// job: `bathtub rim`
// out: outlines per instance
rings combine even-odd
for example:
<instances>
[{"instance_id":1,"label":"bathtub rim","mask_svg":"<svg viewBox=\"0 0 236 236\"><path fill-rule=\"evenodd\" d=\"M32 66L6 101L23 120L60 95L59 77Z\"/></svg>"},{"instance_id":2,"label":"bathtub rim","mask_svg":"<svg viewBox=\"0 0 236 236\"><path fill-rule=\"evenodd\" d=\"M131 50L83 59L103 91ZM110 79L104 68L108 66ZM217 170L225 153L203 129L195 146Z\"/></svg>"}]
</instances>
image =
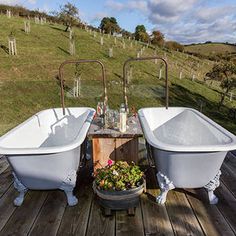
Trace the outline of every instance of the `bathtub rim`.
<instances>
[{"instance_id":1,"label":"bathtub rim","mask_svg":"<svg viewBox=\"0 0 236 236\"><path fill-rule=\"evenodd\" d=\"M144 113L145 110L158 109L165 109L167 108L159 107L148 107L146 108L142 108L138 110L138 115L141 125L145 138L151 146L152 146L158 149L167 151L176 152L213 152L228 151L235 150L236 148L236 136L215 122L200 112L192 108L186 107L170 107L167 109L172 109L172 108L184 111L184 110L188 110L192 111L206 121L225 135L230 138L231 142L226 144L208 145L195 146L191 145L192 146L178 145L168 144L160 141L154 136L153 132L150 128L146 119L146 117Z\"/></svg>"},{"instance_id":2,"label":"bathtub rim","mask_svg":"<svg viewBox=\"0 0 236 236\"><path fill-rule=\"evenodd\" d=\"M75 139L69 144L57 146L49 147L27 148L7 148L0 146L0 154L5 155L21 155L42 154L47 154L58 153L68 151L74 149L79 146L83 143L93 119L96 112L97 111L93 108L89 107L67 107L66 110L69 109L78 109L78 108L87 110L84 112L88 112L87 117L84 123ZM8 135L14 132L19 128L25 125L25 124L33 119L42 113L51 110L56 109L58 110L63 108L50 108L38 112L27 119L0 137L0 141ZM67 111L65 115L66 117L67 115Z\"/></svg>"}]
</instances>

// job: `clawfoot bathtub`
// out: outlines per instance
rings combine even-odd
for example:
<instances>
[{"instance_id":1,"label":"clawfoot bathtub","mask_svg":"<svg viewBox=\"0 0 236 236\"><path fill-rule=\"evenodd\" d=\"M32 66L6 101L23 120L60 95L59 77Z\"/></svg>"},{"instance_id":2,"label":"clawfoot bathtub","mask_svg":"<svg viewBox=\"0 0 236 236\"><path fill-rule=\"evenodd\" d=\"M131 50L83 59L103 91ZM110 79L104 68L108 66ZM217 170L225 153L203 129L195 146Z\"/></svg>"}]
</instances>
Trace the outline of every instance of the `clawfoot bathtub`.
<instances>
[{"instance_id":1,"label":"clawfoot bathtub","mask_svg":"<svg viewBox=\"0 0 236 236\"><path fill-rule=\"evenodd\" d=\"M93 108L66 108L64 116L61 108L44 110L36 114L15 128L10 131L0 138L0 154L5 154L13 170L14 182L14 187L18 190L20 194L14 201L15 206L20 206L23 202L25 193L28 189L37 190L60 189L64 191L67 197L68 205L72 206L76 204L78 200L73 194L73 190L75 186L78 168L80 160L80 148L85 138L95 112Z\"/></svg>"},{"instance_id":2,"label":"clawfoot bathtub","mask_svg":"<svg viewBox=\"0 0 236 236\"><path fill-rule=\"evenodd\" d=\"M168 191L175 188L199 188L204 187L208 190L209 203L216 204L218 200L213 191L219 186L220 168L228 151L236 149L236 137L232 134L211 120L201 113L193 109L187 108L170 108L146 108L139 110L138 114L150 152L155 162L157 171L157 179L162 193L156 199L158 203L163 204L165 203Z\"/></svg>"}]
</instances>

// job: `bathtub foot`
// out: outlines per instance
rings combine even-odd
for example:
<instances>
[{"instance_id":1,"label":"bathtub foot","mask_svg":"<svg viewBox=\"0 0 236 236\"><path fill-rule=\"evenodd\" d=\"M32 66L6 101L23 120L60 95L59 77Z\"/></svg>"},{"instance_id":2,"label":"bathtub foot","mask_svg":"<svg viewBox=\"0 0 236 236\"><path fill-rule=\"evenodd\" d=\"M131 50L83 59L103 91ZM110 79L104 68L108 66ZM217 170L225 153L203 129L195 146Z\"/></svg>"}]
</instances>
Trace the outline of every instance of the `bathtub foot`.
<instances>
[{"instance_id":1,"label":"bathtub foot","mask_svg":"<svg viewBox=\"0 0 236 236\"><path fill-rule=\"evenodd\" d=\"M161 191L161 192L156 198L156 202L159 204L164 204L166 202L166 198L169 191L175 188L175 187L172 181L169 180L169 178L160 172L158 172L156 176L157 176L157 178Z\"/></svg>"},{"instance_id":2,"label":"bathtub foot","mask_svg":"<svg viewBox=\"0 0 236 236\"><path fill-rule=\"evenodd\" d=\"M210 181L207 185L204 186L208 192L208 196L210 204L216 204L218 203L218 199L214 193L214 191L218 186L219 188L220 182L219 180L221 173L220 169L217 174L214 178L214 179Z\"/></svg>"},{"instance_id":3,"label":"bathtub foot","mask_svg":"<svg viewBox=\"0 0 236 236\"><path fill-rule=\"evenodd\" d=\"M25 193L26 193L28 189L23 185L17 177L15 173L13 171L12 175L13 173L14 181L14 185L15 189L19 192L19 195L16 199L15 197L14 204L16 206L21 206L24 200Z\"/></svg>"},{"instance_id":4,"label":"bathtub foot","mask_svg":"<svg viewBox=\"0 0 236 236\"><path fill-rule=\"evenodd\" d=\"M76 171L74 171L74 170L70 172L66 179L65 179L60 187L60 189L64 191L66 195L68 204L69 206L73 206L77 204L78 203L78 199L73 195L73 190L76 184L76 180L77 176Z\"/></svg>"}]
</instances>

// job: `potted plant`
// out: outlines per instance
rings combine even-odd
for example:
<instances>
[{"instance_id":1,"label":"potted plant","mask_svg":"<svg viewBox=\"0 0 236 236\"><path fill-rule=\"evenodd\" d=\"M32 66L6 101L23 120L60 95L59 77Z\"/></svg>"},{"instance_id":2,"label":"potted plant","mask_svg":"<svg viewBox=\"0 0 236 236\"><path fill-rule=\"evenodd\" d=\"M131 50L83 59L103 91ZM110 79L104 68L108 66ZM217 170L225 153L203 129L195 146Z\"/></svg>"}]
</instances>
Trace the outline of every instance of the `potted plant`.
<instances>
[{"instance_id":1,"label":"potted plant","mask_svg":"<svg viewBox=\"0 0 236 236\"><path fill-rule=\"evenodd\" d=\"M145 188L145 183L144 174L137 165L133 162L129 164L125 161L121 161L113 162L112 160L108 160L108 165L102 168L98 169L95 174L95 179L93 183L93 188L98 197L99 204L103 207L105 211L105 215L110 215L112 210L122 210L127 209L129 215L134 215L134 211L137 206L139 202L139 196L144 192Z\"/></svg>"}]
</instances>

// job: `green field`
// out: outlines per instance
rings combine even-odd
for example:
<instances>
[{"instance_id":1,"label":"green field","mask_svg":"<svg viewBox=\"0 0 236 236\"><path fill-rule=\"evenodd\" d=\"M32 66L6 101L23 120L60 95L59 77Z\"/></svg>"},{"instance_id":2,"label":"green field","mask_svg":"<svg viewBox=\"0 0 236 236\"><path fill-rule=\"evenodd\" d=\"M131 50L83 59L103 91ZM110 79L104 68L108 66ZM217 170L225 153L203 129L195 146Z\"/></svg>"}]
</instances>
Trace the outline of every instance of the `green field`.
<instances>
[{"instance_id":1,"label":"green field","mask_svg":"<svg viewBox=\"0 0 236 236\"><path fill-rule=\"evenodd\" d=\"M118 108L123 99L122 94L122 67L125 60L136 57L137 53L144 45L133 42L133 47L129 40L125 38L126 48L123 48L122 39L118 39L115 46L113 36L104 35L104 46L99 45L101 36L98 32L96 37L82 29L76 29L76 56L70 56L68 52L69 48L69 33L64 32L64 27L56 24L37 25L32 20L30 35L23 32L24 18L14 18L8 19L4 16L0 15L1 34L0 39L0 90L1 94L0 107L0 135L40 110L53 107L60 107L60 88L56 78L59 66L63 61L71 59L99 59L105 64L107 81L109 105L113 108ZM195 57L179 52L167 51L157 48L157 56L166 57L169 65L170 106L185 106L199 109L203 102L203 112L217 122L236 133L236 122L228 117L229 108L235 107L236 103L227 101L220 112L217 107L220 97L218 86L215 82L211 87L203 82L204 75L212 68L213 62ZM133 64L133 76L129 85L129 105L137 107L163 106L165 101L164 94L164 70L162 70L162 78L159 80L159 71L163 64L151 62L141 62ZM95 106L102 98L102 88L100 67L94 65L81 65L81 97L75 98L71 97L75 75L75 67L69 66L65 69L66 93L66 106ZM17 56L9 56L7 52L7 37L13 29L15 34L18 54ZM154 47L145 48L143 56L154 56ZM108 58L108 50L112 45L114 53L114 58ZM182 70L182 80L178 77ZM195 80L191 80L194 74Z\"/></svg>"},{"instance_id":2,"label":"green field","mask_svg":"<svg viewBox=\"0 0 236 236\"><path fill-rule=\"evenodd\" d=\"M232 53L236 53L236 46L227 44L219 43L208 43L204 44L200 44L185 46L185 51L192 53L198 53L207 56L214 54L223 54Z\"/></svg>"}]
</instances>

